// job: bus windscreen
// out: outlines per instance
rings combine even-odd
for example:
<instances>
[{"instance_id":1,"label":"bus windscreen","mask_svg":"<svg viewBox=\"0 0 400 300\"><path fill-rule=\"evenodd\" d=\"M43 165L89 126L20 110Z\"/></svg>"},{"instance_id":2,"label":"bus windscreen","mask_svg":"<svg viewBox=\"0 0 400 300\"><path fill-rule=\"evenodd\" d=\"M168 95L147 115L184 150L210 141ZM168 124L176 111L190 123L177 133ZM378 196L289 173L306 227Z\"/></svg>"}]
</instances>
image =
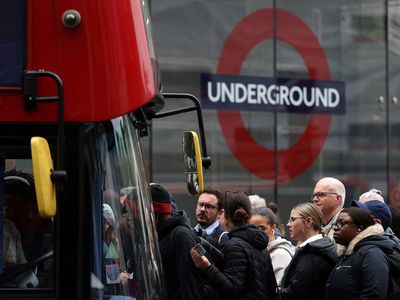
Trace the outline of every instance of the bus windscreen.
<instances>
[{"instance_id":1,"label":"bus windscreen","mask_svg":"<svg viewBox=\"0 0 400 300\"><path fill-rule=\"evenodd\" d=\"M24 69L25 53L25 45L26 41L25 38L26 31L25 27L26 5L26 0L2 0L0 3L0 87L16 87L21 86L22 78L22 73Z\"/></svg>"}]
</instances>

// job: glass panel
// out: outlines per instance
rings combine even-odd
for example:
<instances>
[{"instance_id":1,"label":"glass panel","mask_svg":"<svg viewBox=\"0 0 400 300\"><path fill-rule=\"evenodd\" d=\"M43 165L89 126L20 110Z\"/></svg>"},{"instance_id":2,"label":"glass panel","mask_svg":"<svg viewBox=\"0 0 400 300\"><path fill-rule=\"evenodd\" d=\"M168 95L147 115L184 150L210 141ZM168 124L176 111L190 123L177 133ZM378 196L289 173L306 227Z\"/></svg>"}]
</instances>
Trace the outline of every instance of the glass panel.
<instances>
[{"instance_id":1,"label":"glass panel","mask_svg":"<svg viewBox=\"0 0 400 300\"><path fill-rule=\"evenodd\" d=\"M317 1L313 0L289 1L171 1L152 0L153 27L158 48L164 91L175 92L189 92L201 97L200 73L218 73L265 77L274 79L305 80L316 80L319 85L336 83L345 88L345 110L334 114L314 111L302 112L280 112L242 111L204 110L208 151L212 159L211 169L205 172L205 185L212 185L222 190L245 189L278 203L284 219L287 219L291 206L308 200L317 179L326 176L338 177L347 187L347 204L369 188L377 188L387 193L387 161L386 66L387 62L385 39L386 2L382 0L354 1ZM172 136L181 128L195 128L194 117L189 115L179 118L154 121L153 170L155 180L165 184L169 183L168 189L177 195L178 206L186 210L193 221L194 204L186 195L178 167L182 165L181 160L175 150L180 148L180 140ZM223 48L227 41L231 41L234 47ZM261 34L261 40L253 39L254 34ZM229 63L224 64L222 58L226 58Z\"/></svg>"},{"instance_id":2,"label":"glass panel","mask_svg":"<svg viewBox=\"0 0 400 300\"><path fill-rule=\"evenodd\" d=\"M12 156L6 158L2 157L0 165L0 206L1 210L0 217L0 247L1 251L0 260L0 293L3 288L19 289L21 291L31 290L29 293L38 293L34 290L43 290L54 287L53 272L53 220L40 217L37 206L31 160L29 159L12 158ZM13 292L18 295L18 290Z\"/></svg>"},{"instance_id":3,"label":"glass panel","mask_svg":"<svg viewBox=\"0 0 400 300\"><path fill-rule=\"evenodd\" d=\"M93 124L87 125L86 136L85 155L88 163L87 168L89 183L89 193L91 198L93 210L93 238L94 242L93 255L93 274L104 284L104 300L116 295L129 296L125 299L159 299L161 294L160 260L156 241L154 220L151 213L151 205L138 136L129 118L125 116L102 124Z\"/></svg>"},{"instance_id":4,"label":"glass panel","mask_svg":"<svg viewBox=\"0 0 400 300\"><path fill-rule=\"evenodd\" d=\"M26 4L26 0L4 0L0 2L0 10L1 14L0 23L0 87L9 87L21 85L21 80L25 59L25 35L26 31L25 26Z\"/></svg>"},{"instance_id":5,"label":"glass panel","mask_svg":"<svg viewBox=\"0 0 400 300\"><path fill-rule=\"evenodd\" d=\"M301 175L292 178L289 185L280 186L278 200L285 212L296 203L309 201L309 196L317 179L327 176L339 178L345 184L347 193L345 206L349 205L351 201L371 187L386 191L386 105L383 101L386 92L385 69L386 65L385 44L385 1L298 1L294 2L278 1L278 11L285 11L302 21L302 29L295 32L300 37L295 44L277 41L277 76L285 78L326 80L343 82L345 86L345 113L336 115L322 114L278 114L278 149L287 149L304 140L307 129L311 129L308 141L295 156L279 160L279 165L283 167L281 177L290 177L289 171L295 166L304 166ZM308 30L319 42L319 47L310 42L306 42ZM288 20L282 19L277 22L278 32ZM310 161L309 167L302 162ZM319 49L323 51L322 55L318 54ZM322 65L327 63L327 69Z\"/></svg>"},{"instance_id":6,"label":"glass panel","mask_svg":"<svg viewBox=\"0 0 400 300\"><path fill-rule=\"evenodd\" d=\"M221 1L209 0L201 1L151 0L151 9L154 33L162 74L163 92L190 92L200 99L200 82L201 74L219 73L218 66L223 47L234 27L247 16L261 9L272 6L272 1L247 0L241 1L225 0ZM273 190L273 183L271 179L263 179L250 173L236 157L232 150L238 151L244 129L248 129L253 137L262 145L274 149L273 130L273 118L271 113L255 111L249 111L234 115L234 119L229 123L231 136L221 130L219 112L215 110L203 110L203 115L208 151L212 158L211 168L205 171L205 185L225 190L247 189L252 192L267 192L271 194ZM195 210L194 199L189 198L186 190L181 151L181 140L180 133L184 130L198 130L195 113L186 114L153 121L153 181L162 183L176 198L179 209L185 209L193 223ZM255 45L239 69L242 75L266 76L271 77L273 73L272 56L272 42L269 40ZM249 28L240 34L244 42L248 34L254 32L253 28ZM184 106L183 102L177 103L168 100L170 107ZM260 23L271 24L271 19L265 19ZM231 53L239 56L239 50ZM263 158L255 157L253 162Z\"/></svg>"},{"instance_id":7,"label":"glass panel","mask_svg":"<svg viewBox=\"0 0 400 300\"><path fill-rule=\"evenodd\" d=\"M388 197L391 205L400 208L400 138L399 134L400 128L400 88L399 84L400 76L400 22L400 1L396 0L388 1L388 45L389 73L388 77L389 81L389 97L387 103L389 109L390 139L390 150L389 157L390 165L389 190Z\"/></svg>"}]
</instances>

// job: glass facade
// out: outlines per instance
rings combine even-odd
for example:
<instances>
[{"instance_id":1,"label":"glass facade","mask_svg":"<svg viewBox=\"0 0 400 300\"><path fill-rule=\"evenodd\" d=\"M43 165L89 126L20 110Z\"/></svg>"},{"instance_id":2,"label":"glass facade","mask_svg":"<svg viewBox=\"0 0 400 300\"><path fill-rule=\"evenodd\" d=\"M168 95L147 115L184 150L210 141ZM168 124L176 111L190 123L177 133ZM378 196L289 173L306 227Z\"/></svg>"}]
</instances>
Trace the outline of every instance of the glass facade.
<instances>
[{"instance_id":1,"label":"glass facade","mask_svg":"<svg viewBox=\"0 0 400 300\"><path fill-rule=\"evenodd\" d=\"M260 109L237 111L226 110L222 107L217 109L204 109L203 114L205 125L208 154L213 158L211 168L205 171L205 185L224 190L247 190L279 205L283 219L287 219L291 207L298 203L309 201L315 183L320 177L331 176L343 181L347 190L347 203L370 188L381 189L387 201L400 207L399 181L400 139L397 132L399 127L400 89L398 82L400 67L400 18L399 1L268 1L210 0L172 1L151 0L151 8L155 41L159 57L163 92L188 92L201 99L201 74L213 74L262 77L271 79L310 80L341 83L344 87L344 113L334 114L329 113L266 111ZM185 209L193 218L195 200L186 194L180 153L181 143L175 132L197 128L195 113L180 117L154 121L149 152L152 159L152 180L166 185L177 197L178 207Z\"/></svg>"}]
</instances>

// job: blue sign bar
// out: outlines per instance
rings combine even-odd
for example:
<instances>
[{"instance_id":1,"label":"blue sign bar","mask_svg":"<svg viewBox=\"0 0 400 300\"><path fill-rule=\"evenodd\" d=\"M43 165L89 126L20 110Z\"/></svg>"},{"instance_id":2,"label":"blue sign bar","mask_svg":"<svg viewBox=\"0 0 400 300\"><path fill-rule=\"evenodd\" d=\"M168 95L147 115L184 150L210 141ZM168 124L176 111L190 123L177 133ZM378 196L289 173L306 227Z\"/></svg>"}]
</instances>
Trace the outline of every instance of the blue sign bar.
<instances>
[{"instance_id":1,"label":"blue sign bar","mask_svg":"<svg viewBox=\"0 0 400 300\"><path fill-rule=\"evenodd\" d=\"M250 111L262 111L304 113L333 114L345 114L345 82L298 79L290 79L246 76L205 74L201 74L201 95L202 107L208 109Z\"/></svg>"},{"instance_id":2,"label":"blue sign bar","mask_svg":"<svg viewBox=\"0 0 400 300\"><path fill-rule=\"evenodd\" d=\"M0 87L13 87L21 85L22 77L22 73L24 69L25 59L25 36L26 30L25 26L26 4L26 0L2 0L0 3Z\"/></svg>"}]
</instances>

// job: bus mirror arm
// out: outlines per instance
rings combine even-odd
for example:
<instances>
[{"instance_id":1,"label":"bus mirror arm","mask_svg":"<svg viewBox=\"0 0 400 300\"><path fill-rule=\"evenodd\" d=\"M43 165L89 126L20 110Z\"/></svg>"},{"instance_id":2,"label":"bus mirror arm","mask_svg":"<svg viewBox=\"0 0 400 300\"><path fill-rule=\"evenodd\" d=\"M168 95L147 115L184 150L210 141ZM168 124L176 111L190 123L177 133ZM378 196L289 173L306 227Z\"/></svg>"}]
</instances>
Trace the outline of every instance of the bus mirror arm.
<instances>
[{"instance_id":1,"label":"bus mirror arm","mask_svg":"<svg viewBox=\"0 0 400 300\"><path fill-rule=\"evenodd\" d=\"M56 74L52 72L43 70L35 71L30 70L24 72L23 79L23 85L24 107L27 110L35 110L37 103L50 102L57 101L58 105L57 126L57 170L63 170L63 150L64 128L64 90L62 81L60 77ZM51 79L56 83L57 87L57 96L51 96L37 97L37 77L47 77ZM64 171L56 171L59 172L66 172Z\"/></svg>"},{"instance_id":2,"label":"bus mirror arm","mask_svg":"<svg viewBox=\"0 0 400 300\"><path fill-rule=\"evenodd\" d=\"M66 182L67 178L67 172L62 170L55 170L51 172L50 178L52 182L57 183L62 183Z\"/></svg>"},{"instance_id":3,"label":"bus mirror arm","mask_svg":"<svg viewBox=\"0 0 400 300\"><path fill-rule=\"evenodd\" d=\"M211 164L211 157L207 153L206 141L204 131L204 127L202 115L200 102L194 95L186 93L163 93L163 97L167 99L184 99L192 101L194 104L194 106L190 106L167 111L158 113L153 116L153 118L161 118L188 112L196 110L197 114L201 144L202 156L202 162L205 169L209 168Z\"/></svg>"}]
</instances>

